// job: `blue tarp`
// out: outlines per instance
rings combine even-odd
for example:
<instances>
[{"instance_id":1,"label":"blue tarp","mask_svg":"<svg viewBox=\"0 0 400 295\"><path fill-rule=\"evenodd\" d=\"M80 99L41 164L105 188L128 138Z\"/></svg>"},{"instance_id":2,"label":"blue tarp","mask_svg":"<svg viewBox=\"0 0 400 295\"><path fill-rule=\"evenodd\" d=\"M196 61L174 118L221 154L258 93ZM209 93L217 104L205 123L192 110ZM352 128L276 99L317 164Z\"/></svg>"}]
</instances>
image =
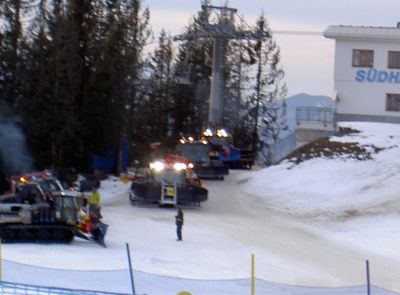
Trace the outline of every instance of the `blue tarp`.
<instances>
[{"instance_id":1,"label":"blue tarp","mask_svg":"<svg viewBox=\"0 0 400 295\"><path fill-rule=\"evenodd\" d=\"M222 152L219 152L219 160L224 161L222 162L239 161L241 158L241 153L240 149L230 146L229 147L225 147L227 150L227 152L225 156Z\"/></svg>"},{"instance_id":2,"label":"blue tarp","mask_svg":"<svg viewBox=\"0 0 400 295\"><path fill-rule=\"evenodd\" d=\"M113 148L108 148L105 152L98 154L89 154L89 164L92 169L115 169L117 164L117 151ZM128 140L124 139L121 146L121 169L126 170L128 166Z\"/></svg>"}]
</instances>

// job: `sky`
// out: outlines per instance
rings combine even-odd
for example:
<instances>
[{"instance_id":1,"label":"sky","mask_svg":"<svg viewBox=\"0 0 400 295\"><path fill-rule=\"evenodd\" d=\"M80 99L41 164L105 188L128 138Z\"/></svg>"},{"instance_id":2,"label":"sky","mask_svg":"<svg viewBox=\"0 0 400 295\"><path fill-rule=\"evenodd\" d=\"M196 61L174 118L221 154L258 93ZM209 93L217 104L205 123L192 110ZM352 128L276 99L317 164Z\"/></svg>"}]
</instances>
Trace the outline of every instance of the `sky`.
<instances>
[{"instance_id":1,"label":"sky","mask_svg":"<svg viewBox=\"0 0 400 295\"><path fill-rule=\"evenodd\" d=\"M1 248L1 277L3 281L49 286L129 293L131 289L127 261L126 244L130 246L137 295L174 295L185 289L197 295L241 295L250 293L251 255L255 258L256 294L365 294L365 260L370 262L371 284L390 290L400 292L398 276L400 272L400 231L398 187L400 180L400 125L377 123L343 123L339 124L361 132L338 137L331 137L330 141L357 142L372 154L372 159L361 161L342 156L332 158L318 157L295 165L288 161L262 169L249 171L232 169L224 181L205 181L204 185L208 190L208 200L198 208L184 208L183 243L175 240L174 208L164 208L156 206L131 206L128 201L129 183L124 183L114 176L102 181L100 188L103 222L109 225L106 239L107 249L94 243L77 238L69 245L45 244L4 244ZM394 294L380 290L379 294Z\"/></svg>"},{"instance_id":2,"label":"sky","mask_svg":"<svg viewBox=\"0 0 400 295\"><path fill-rule=\"evenodd\" d=\"M375 0L272 0L228 0L229 7L238 9L238 14L245 18L248 24L253 24L262 11L269 21L272 30L277 32L274 36L280 46L283 66L286 73L286 79L289 95L293 95L304 92L310 94L331 96L333 92L334 40L324 38L321 33L330 25L395 26L400 19L398 12L400 8L400 2L395 0L379 1ZM151 9L151 23L156 36L162 27L172 35L180 34L190 18L201 8L201 0L144 0L144 5ZM297 31L320 32L321 35L289 35L278 32L289 31ZM227 1L215 0L211 3L216 6L224 5Z\"/></svg>"}]
</instances>

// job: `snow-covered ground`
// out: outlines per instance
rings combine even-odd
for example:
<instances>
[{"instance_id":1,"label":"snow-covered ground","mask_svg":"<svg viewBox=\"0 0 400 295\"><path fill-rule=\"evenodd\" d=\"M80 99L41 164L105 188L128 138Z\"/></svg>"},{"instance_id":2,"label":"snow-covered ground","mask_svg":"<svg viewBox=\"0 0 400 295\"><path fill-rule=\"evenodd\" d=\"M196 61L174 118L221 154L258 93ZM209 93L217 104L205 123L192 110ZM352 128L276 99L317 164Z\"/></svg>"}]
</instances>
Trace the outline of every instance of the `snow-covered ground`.
<instances>
[{"instance_id":1,"label":"snow-covered ground","mask_svg":"<svg viewBox=\"0 0 400 295\"><path fill-rule=\"evenodd\" d=\"M101 183L103 221L109 225L106 241L108 247L104 248L87 241L76 239L69 245L21 244L5 244L2 248L2 258L9 261L53 269L76 270L127 270L126 243L130 246L134 270L178 278L214 280L249 278L251 254L255 254L256 276L261 279L288 284L314 286L342 286L365 284L365 259L370 260L372 283L390 290L400 291L400 253L400 222L398 216L400 205L398 185L400 181L400 125L369 123L342 123L361 132L331 139L336 141L355 142L365 145L373 152L371 145L385 149L372 154L373 160L359 161L341 157L312 159L296 165L288 161L281 164L257 171L233 171L222 181L208 181L204 184L209 190L209 200L199 208L184 208L185 224L183 228L183 242L176 242L175 237L174 208L134 207L129 204L128 197L129 183L124 184L116 178L111 178ZM63 277L63 287L77 287L78 281Z\"/></svg>"}]
</instances>

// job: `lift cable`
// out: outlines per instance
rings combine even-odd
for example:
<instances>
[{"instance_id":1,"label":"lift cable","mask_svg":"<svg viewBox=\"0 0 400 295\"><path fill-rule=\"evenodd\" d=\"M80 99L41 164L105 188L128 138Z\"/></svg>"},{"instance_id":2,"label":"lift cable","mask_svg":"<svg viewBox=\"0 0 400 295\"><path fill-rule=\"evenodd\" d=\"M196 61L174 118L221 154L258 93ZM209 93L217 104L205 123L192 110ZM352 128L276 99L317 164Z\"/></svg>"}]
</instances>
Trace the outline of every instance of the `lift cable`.
<instances>
[{"instance_id":1,"label":"lift cable","mask_svg":"<svg viewBox=\"0 0 400 295\"><path fill-rule=\"evenodd\" d=\"M306 31L288 30L271 30L273 34L286 35L303 35L318 36L322 35L322 32L312 31ZM236 12L236 14L243 24L249 28L252 28L252 26L248 24L244 18L240 14Z\"/></svg>"},{"instance_id":2,"label":"lift cable","mask_svg":"<svg viewBox=\"0 0 400 295\"><path fill-rule=\"evenodd\" d=\"M285 30L275 30L277 31L272 30L272 31L274 34L285 35L303 35L316 36L320 36L324 33L321 32L313 31L303 31Z\"/></svg>"}]
</instances>

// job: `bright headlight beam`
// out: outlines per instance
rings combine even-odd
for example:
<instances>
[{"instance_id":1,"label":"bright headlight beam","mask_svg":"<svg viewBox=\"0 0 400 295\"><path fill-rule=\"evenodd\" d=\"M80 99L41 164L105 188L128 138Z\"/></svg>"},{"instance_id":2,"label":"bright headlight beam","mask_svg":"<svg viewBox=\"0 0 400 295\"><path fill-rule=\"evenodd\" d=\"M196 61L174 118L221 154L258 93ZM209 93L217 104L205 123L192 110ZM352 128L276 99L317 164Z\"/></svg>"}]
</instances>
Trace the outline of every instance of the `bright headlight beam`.
<instances>
[{"instance_id":1,"label":"bright headlight beam","mask_svg":"<svg viewBox=\"0 0 400 295\"><path fill-rule=\"evenodd\" d=\"M203 132L204 136L212 136L213 134L211 130L211 129L208 128Z\"/></svg>"},{"instance_id":2,"label":"bright headlight beam","mask_svg":"<svg viewBox=\"0 0 400 295\"><path fill-rule=\"evenodd\" d=\"M227 137L228 135L225 129L220 129L218 130L217 131L217 136L220 137Z\"/></svg>"},{"instance_id":3,"label":"bright headlight beam","mask_svg":"<svg viewBox=\"0 0 400 295\"><path fill-rule=\"evenodd\" d=\"M159 161L154 162L150 163L150 168L156 170L158 173L158 171L162 171L165 168L163 163Z\"/></svg>"},{"instance_id":4,"label":"bright headlight beam","mask_svg":"<svg viewBox=\"0 0 400 295\"><path fill-rule=\"evenodd\" d=\"M175 170L179 171L187 169L187 165L184 163L183 163L177 162L179 163L174 163L173 167L174 167Z\"/></svg>"}]
</instances>

